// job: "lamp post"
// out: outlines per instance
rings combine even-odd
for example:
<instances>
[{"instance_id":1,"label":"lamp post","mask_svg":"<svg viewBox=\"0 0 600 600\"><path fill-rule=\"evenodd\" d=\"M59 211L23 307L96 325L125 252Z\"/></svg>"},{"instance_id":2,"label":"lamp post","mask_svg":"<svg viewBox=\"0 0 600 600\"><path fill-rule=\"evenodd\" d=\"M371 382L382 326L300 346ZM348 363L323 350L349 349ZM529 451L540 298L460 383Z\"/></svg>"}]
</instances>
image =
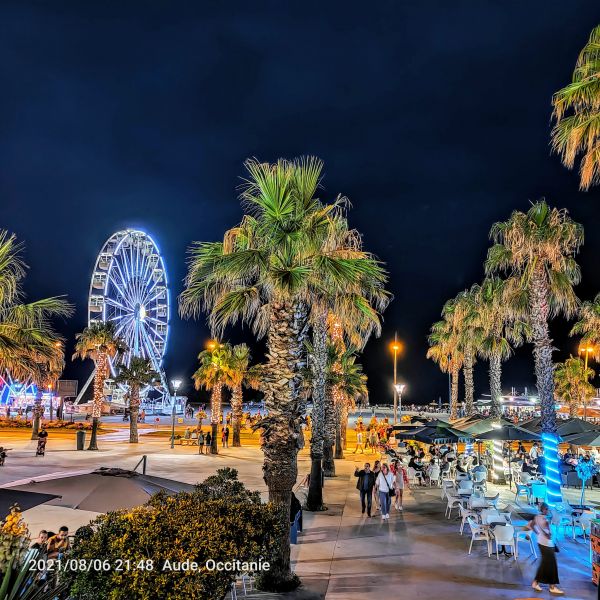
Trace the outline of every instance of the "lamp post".
<instances>
[{"instance_id":1,"label":"lamp post","mask_svg":"<svg viewBox=\"0 0 600 600\"><path fill-rule=\"evenodd\" d=\"M397 358L398 354L402 347L397 338L397 333L395 333L394 341L390 347L393 352L393 384L394 388L393 409L393 423L396 424L397 422L398 393L396 388L397 384Z\"/></svg>"},{"instance_id":2,"label":"lamp post","mask_svg":"<svg viewBox=\"0 0 600 600\"><path fill-rule=\"evenodd\" d=\"M399 415L399 419L401 423L402 413L402 394L405 388L405 384L397 384L397 382L394 386L396 395L398 399ZM396 423L396 410L394 413L394 423Z\"/></svg>"},{"instance_id":3,"label":"lamp post","mask_svg":"<svg viewBox=\"0 0 600 600\"><path fill-rule=\"evenodd\" d=\"M177 391L181 385L182 381L178 379L171 380L171 382L174 392L174 396L172 404L172 421L171 444L171 448L174 449L175 431L175 421L176 411Z\"/></svg>"},{"instance_id":4,"label":"lamp post","mask_svg":"<svg viewBox=\"0 0 600 600\"><path fill-rule=\"evenodd\" d=\"M591 346L579 346L579 353L585 354L584 365L584 377L586 377L587 382L587 375L588 361L589 355L594 353L595 348ZM584 403L584 420L587 421L587 399Z\"/></svg>"}]
</instances>

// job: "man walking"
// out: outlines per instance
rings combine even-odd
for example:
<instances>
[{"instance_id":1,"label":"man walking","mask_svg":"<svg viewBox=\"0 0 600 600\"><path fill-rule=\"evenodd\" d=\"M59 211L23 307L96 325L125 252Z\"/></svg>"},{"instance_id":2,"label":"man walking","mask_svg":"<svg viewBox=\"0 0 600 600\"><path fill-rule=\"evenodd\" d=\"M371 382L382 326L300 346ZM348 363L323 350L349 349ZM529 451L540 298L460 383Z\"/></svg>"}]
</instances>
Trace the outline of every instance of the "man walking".
<instances>
[{"instance_id":1,"label":"man walking","mask_svg":"<svg viewBox=\"0 0 600 600\"><path fill-rule=\"evenodd\" d=\"M369 462L364 464L364 469L358 471L358 467L355 469L354 476L358 478L357 486L356 486L359 491L361 500L362 514L365 514L365 498L366 500L367 517L371 517L373 489L375 485L375 474L371 471Z\"/></svg>"},{"instance_id":2,"label":"man walking","mask_svg":"<svg viewBox=\"0 0 600 600\"><path fill-rule=\"evenodd\" d=\"M354 453L358 453L357 452L360 447L361 453L364 453L363 439L363 435L362 428L357 426L356 431L356 445Z\"/></svg>"}]
</instances>

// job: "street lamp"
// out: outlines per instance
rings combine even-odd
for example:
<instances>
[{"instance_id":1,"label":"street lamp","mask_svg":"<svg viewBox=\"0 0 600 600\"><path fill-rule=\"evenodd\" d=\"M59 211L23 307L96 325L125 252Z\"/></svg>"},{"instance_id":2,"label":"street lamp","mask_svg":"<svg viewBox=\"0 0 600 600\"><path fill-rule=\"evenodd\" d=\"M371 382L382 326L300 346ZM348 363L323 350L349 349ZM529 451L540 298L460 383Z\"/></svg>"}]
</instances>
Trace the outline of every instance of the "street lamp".
<instances>
[{"instance_id":1,"label":"street lamp","mask_svg":"<svg viewBox=\"0 0 600 600\"><path fill-rule=\"evenodd\" d=\"M393 366L393 380L394 390L393 409L393 413L394 417L393 422L395 425L397 422L397 415L398 397L398 393L396 388L397 382L397 358L398 354L402 349L402 344L398 341L397 337L397 333L395 333L394 342L390 346L390 348L393 352L394 359Z\"/></svg>"},{"instance_id":2,"label":"street lamp","mask_svg":"<svg viewBox=\"0 0 600 600\"><path fill-rule=\"evenodd\" d=\"M177 391L181 385L182 381L178 379L173 379L171 382L174 392L174 396L172 404L172 421L171 444L171 448L174 449L175 431L175 423L176 409Z\"/></svg>"},{"instance_id":3,"label":"street lamp","mask_svg":"<svg viewBox=\"0 0 600 600\"><path fill-rule=\"evenodd\" d=\"M591 346L583 346L583 345L579 347L579 353L585 354L584 365L584 376L587 382L587 375L588 361L589 355L595 353L595 348ZM584 403L584 420L587 420L587 399Z\"/></svg>"},{"instance_id":4,"label":"street lamp","mask_svg":"<svg viewBox=\"0 0 600 600\"><path fill-rule=\"evenodd\" d=\"M405 388L405 384L396 384L398 383L394 384L395 393L398 399L399 413L399 419L401 423L402 413L402 394ZM396 422L396 413L394 413L394 422Z\"/></svg>"}]
</instances>

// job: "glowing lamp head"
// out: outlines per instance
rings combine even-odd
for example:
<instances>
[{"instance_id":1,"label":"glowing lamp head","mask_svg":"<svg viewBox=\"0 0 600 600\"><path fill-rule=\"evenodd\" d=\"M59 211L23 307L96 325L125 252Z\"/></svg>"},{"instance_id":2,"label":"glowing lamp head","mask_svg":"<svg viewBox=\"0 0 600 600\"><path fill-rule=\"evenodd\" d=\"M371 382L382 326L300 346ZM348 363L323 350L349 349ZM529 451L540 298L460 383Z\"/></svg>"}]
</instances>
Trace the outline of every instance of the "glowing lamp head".
<instances>
[{"instance_id":1,"label":"glowing lamp head","mask_svg":"<svg viewBox=\"0 0 600 600\"><path fill-rule=\"evenodd\" d=\"M183 382L179 379L175 379L171 381L171 383L175 392L178 390L182 383Z\"/></svg>"}]
</instances>

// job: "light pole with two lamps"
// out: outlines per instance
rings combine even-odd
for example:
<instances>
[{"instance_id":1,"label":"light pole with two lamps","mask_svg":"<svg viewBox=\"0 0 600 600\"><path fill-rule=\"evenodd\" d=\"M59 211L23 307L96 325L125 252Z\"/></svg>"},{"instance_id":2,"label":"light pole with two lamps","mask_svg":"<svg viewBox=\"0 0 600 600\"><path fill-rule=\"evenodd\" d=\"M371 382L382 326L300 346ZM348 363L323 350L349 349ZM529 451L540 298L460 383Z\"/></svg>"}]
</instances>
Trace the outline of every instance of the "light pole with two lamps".
<instances>
[{"instance_id":1,"label":"light pole with two lamps","mask_svg":"<svg viewBox=\"0 0 600 600\"><path fill-rule=\"evenodd\" d=\"M397 424L398 393L396 386L397 386L397 360L398 354L402 349L402 344L398 341L397 337L397 333L395 333L394 342L390 346L390 348L393 352L393 385L394 389L393 408L393 423Z\"/></svg>"},{"instance_id":2,"label":"light pole with two lamps","mask_svg":"<svg viewBox=\"0 0 600 600\"><path fill-rule=\"evenodd\" d=\"M405 384L394 383L395 394L398 399L399 417L400 423L402 418L402 394L405 388ZM397 420L396 408L395 406L394 413L394 424Z\"/></svg>"},{"instance_id":3,"label":"light pole with two lamps","mask_svg":"<svg viewBox=\"0 0 600 600\"><path fill-rule=\"evenodd\" d=\"M178 379L171 380L171 383L174 391L174 395L172 405L172 421L171 444L171 448L174 449L175 433L175 421L176 413L177 391L181 385L182 381Z\"/></svg>"}]
</instances>

